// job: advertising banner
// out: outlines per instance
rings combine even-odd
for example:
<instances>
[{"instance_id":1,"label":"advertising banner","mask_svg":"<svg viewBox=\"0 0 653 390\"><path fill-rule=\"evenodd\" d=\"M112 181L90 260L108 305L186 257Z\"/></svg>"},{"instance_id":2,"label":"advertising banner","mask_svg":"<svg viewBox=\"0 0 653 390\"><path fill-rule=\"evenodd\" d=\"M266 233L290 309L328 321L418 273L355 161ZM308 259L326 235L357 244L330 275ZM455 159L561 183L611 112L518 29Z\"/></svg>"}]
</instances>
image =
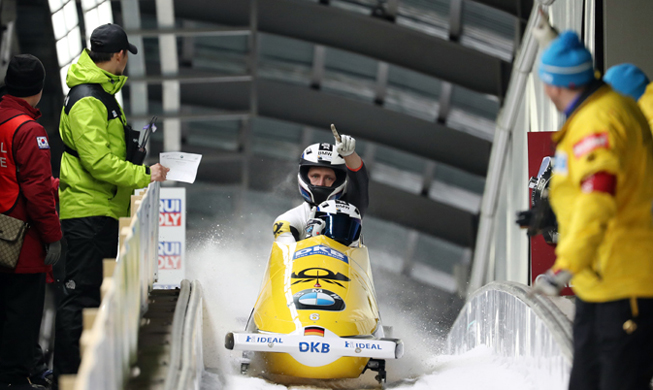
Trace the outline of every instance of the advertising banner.
<instances>
[{"instance_id":1,"label":"advertising banner","mask_svg":"<svg viewBox=\"0 0 653 390\"><path fill-rule=\"evenodd\" d=\"M155 288L177 288L185 277L186 220L186 188L179 188L161 187L160 192L159 217L158 271L158 281L155 285Z\"/></svg>"},{"instance_id":2,"label":"advertising banner","mask_svg":"<svg viewBox=\"0 0 653 390\"><path fill-rule=\"evenodd\" d=\"M537 176L543 158L549 156L554 156L555 152L555 148L551 139L552 132L528 132L528 166L529 178ZM537 276L545 272L552 267L556 259L555 252L555 247L546 243L542 235L540 234L530 238L531 262L531 285L533 284ZM561 295L575 295L570 287L566 287L561 291ZM529 199L532 190L529 189Z\"/></svg>"}]
</instances>

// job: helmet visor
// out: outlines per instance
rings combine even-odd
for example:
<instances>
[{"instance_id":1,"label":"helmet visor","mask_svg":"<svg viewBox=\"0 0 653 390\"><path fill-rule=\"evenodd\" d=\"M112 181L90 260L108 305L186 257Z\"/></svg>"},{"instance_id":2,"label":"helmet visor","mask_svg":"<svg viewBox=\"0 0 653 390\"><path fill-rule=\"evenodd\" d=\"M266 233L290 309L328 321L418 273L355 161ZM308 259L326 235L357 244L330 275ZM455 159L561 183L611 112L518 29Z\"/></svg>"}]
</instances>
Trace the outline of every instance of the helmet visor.
<instances>
[{"instance_id":1,"label":"helmet visor","mask_svg":"<svg viewBox=\"0 0 653 390\"><path fill-rule=\"evenodd\" d=\"M361 229L361 220L354 218L352 218L345 214L337 214L327 213L320 217L325 220L326 224L322 234L348 246L359 238Z\"/></svg>"}]
</instances>

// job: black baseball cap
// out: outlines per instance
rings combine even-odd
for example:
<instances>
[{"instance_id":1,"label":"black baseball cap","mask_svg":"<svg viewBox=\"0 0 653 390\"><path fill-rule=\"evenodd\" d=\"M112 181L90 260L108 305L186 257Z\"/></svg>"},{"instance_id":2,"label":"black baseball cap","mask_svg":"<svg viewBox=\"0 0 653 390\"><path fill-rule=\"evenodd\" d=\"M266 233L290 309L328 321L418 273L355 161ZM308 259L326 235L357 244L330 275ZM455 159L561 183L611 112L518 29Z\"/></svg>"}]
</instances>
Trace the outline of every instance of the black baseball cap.
<instances>
[{"instance_id":1,"label":"black baseball cap","mask_svg":"<svg viewBox=\"0 0 653 390\"><path fill-rule=\"evenodd\" d=\"M122 50L128 50L133 54L137 54L138 50L134 45L128 42L127 34L125 32L119 25L108 23L109 24L102 25L93 30L90 39L92 51L100 53L116 53Z\"/></svg>"}]
</instances>

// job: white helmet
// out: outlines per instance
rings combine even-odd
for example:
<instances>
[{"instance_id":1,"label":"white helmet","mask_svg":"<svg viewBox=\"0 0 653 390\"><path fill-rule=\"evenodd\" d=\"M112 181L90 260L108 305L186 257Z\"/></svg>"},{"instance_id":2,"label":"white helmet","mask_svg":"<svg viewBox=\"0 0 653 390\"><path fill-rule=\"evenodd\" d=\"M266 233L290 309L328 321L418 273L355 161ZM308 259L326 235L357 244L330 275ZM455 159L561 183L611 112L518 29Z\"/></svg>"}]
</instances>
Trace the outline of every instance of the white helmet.
<instances>
[{"instance_id":1,"label":"white helmet","mask_svg":"<svg viewBox=\"0 0 653 390\"><path fill-rule=\"evenodd\" d=\"M347 246L360 239L362 221L359 210L353 204L338 200L329 200L320 204L315 211L315 217L324 221L325 225L322 229L321 234L331 238Z\"/></svg>"},{"instance_id":2,"label":"white helmet","mask_svg":"<svg viewBox=\"0 0 653 390\"><path fill-rule=\"evenodd\" d=\"M299 191L303 198L311 205L316 205L328 200L341 198L346 193L347 175L347 169L344 159L336 152L334 146L328 143L321 143L319 144L312 144L305 149L301 156L299 164L298 181ZM333 169L337 179L331 187L312 185L308 176L308 173L311 167L320 167Z\"/></svg>"}]
</instances>

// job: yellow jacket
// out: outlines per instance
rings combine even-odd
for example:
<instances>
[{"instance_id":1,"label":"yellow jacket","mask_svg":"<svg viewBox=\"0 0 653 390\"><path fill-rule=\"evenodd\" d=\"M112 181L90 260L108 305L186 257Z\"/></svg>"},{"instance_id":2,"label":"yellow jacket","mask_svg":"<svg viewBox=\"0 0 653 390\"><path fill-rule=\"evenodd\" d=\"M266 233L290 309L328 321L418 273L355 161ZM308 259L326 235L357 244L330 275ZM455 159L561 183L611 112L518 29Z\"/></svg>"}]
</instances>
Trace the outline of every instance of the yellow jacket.
<instances>
[{"instance_id":1,"label":"yellow jacket","mask_svg":"<svg viewBox=\"0 0 653 390\"><path fill-rule=\"evenodd\" d=\"M653 139L645 118L633 100L623 97L605 84L589 96L572 114L560 130L552 136L557 145L555 163L550 189L550 202L559 222L559 243L556 249L557 260L553 268L569 270L574 275L571 284L577 296L588 302L603 302L632 297L653 297L653 220L651 212L653 201ZM583 193L581 189L581 180L599 172L607 172L617 177L615 196L602 192Z\"/></svg>"},{"instance_id":2,"label":"yellow jacket","mask_svg":"<svg viewBox=\"0 0 653 390\"><path fill-rule=\"evenodd\" d=\"M648 84L646 89L644 93L637 102L639 106L648 121L650 127L653 129L653 82Z\"/></svg>"}]
</instances>

